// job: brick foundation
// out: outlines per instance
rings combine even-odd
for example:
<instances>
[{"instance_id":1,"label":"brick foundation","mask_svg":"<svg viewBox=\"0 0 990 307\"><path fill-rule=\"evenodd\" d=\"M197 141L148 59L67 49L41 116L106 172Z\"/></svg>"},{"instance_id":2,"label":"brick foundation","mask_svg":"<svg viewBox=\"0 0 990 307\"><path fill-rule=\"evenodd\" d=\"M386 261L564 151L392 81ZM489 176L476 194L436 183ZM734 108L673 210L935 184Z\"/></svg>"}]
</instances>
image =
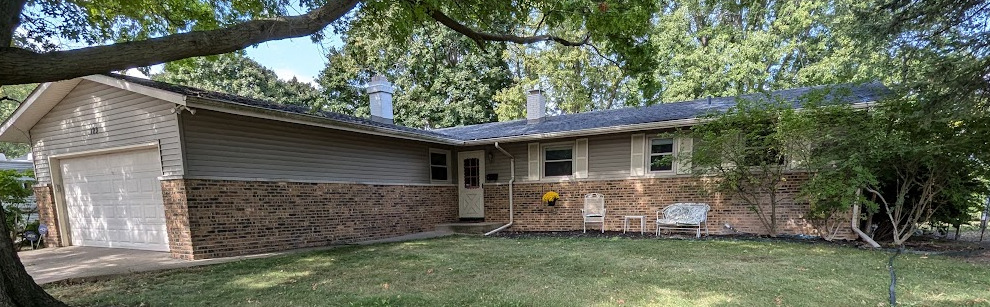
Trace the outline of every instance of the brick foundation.
<instances>
[{"instance_id":1,"label":"brick foundation","mask_svg":"<svg viewBox=\"0 0 990 307\"><path fill-rule=\"evenodd\" d=\"M723 226L728 223L737 232L763 234L768 233L758 217L746 205L732 201L723 195L707 193L702 179L688 176L677 177L621 180L578 181L555 183L514 183L514 225L509 229L516 231L561 231L582 229L580 210L583 206L583 195L590 193L603 193L606 197L606 230L622 231L623 215L647 215L646 232L656 232L655 216L657 212L670 204L680 202L707 202L711 207L708 219L709 230L714 234L723 234L732 232ZM810 209L807 203L796 203L792 200L797 194L805 174L788 174L786 183L781 186L778 195L785 201L777 207L777 226L779 234L798 234L819 235L819 231L804 218ZM504 184L485 185L486 220L508 222L508 186ZM553 208L541 203L542 194L551 190L559 193L562 197ZM854 235L847 225L839 229L835 237L839 239L853 239ZM638 231L638 220L631 228ZM594 224L587 225L597 230L599 226Z\"/></svg>"},{"instance_id":2,"label":"brick foundation","mask_svg":"<svg viewBox=\"0 0 990 307\"><path fill-rule=\"evenodd\" d=\"M193 252L192 241L189 224L189 220L187 204L187 195L184 180L166 180L161 182L161 186L166 222L166 228L171 256L174 258L193 260Z\"/></svg>"},{"instance_id":3,"label":"brick foundation","mask_svg":"<svg viewBox=\"0 0 990 307\"><path fill-rule=\"evenodd\" d=\"M386 238L435 229L437 224L455 222L458 218L457 186L373 185L351 184L179 179L161 181L169 242L172 257L184 259L200 259L243 255ZM554 183L516 183L514 187L516 216L512 231L554 231L579 230L582 226L580 211L585 193L606 194L607 230L621 231L623 215L647 215L647 232L654 232L657 226L652 222L657 211L674 202L704 202L710 204L709 227L713 234L730 233L723 225L730 224L736 232L767 233L757 215L749 210L746 205L734 202L723 195L706 193L702 179L688 176L623 180L577 181ZM804 178L803 174L789 174L779 194L784 201L778 208L778 232L782 234L800 234L819 235L819 231L804 218L809 209L807 204L792 202ZM40 219L50 230L47 239L49 246L64 246L59 239L58 219L50 186L35 187ZM488 183L485 187L486 221L508 222L508 185ZM542 194L551 190L559 192L562 198L553 208L540 202ZM836 238L848 239L856 238L847 225L838 228Z\"/></svg>"},{"instance_id":4,"label":"brick foundation","mask_svg":"<svg viewBox=\"0 0 990 307\"><path fill-rule=\"evenodd\" d=\"M457 188L453 186L411 186L213 180L186 179L163 181L170 240L173 256L186 259L198 259L233 256L378 239L434 230L437 224L457 221ZM187 231L182 223L183 216L187 217Z\"/></svg>"},{"instance_id":5,"label":"brick foundation","mask_svg":"<svg viewBox=\"0 0 990 307\"><path fill-rule=\"evenodd\" d=\"M59 218L56 211L53 191L51 187L47 185L45 186L36 186L33 188L36 200L40 223L48 226L49 230L47 236L44 238L46 246L53 247L65 246L61 240L59 233L60 231L58 224Z\"/></svg>"}]
</instances>

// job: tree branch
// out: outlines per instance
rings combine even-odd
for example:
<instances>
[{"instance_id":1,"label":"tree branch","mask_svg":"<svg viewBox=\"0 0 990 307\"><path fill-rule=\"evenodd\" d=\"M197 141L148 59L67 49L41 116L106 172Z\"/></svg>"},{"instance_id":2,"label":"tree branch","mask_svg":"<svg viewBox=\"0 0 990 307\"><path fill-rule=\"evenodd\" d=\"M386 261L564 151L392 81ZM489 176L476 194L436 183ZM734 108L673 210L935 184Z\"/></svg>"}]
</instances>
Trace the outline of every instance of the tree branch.
<instances>
[{"instance_id":1,"label":"tree branch","mask_svg":"<svg viewBox=\"0 0 990 307\"><path fill-rule=\"evenodd\" d=\"M298 37L314 34L353 9L360 0L336 0L328 3L303 15L261 20L252 20L221 29L180 33L152 39L44 53L37 53L15 47L0 47L0 85L42 82L67 79L94 74L162 63L190 57L228 53L267 41Z\"/></svg>"},{"instance_id":2,"label":"tree branch","mask_svg":"<svg viewBox=\"0 0 990 307\"><path fill-rule=\"evenodd\" d=\"M587 41L587 45L600 57L611 63L621 70L624 70L622 66L617 61L605 56L598 48L596 48L598 47L589 41L591 40Z\"/></svg>"},{"instance_id":3,"label":"tree branch","mask_svg":"<svg viewBox=\"0 0 990 307\"><path fill-rule=\"evenodd\" d=\"M448 16L439 10L431 7L426 7L425 9L428 15L438 22L451 29L474 40L479 47L484 48L484 42L488 41L509 42L519 44L530 44L539 42L552 41L565 46L580 46L588 44L590 40L590 35L586 35L581 41L572 41L556 36L550 35L519 36L511 34L497 34L477 31L459 22Z\"/></svg>"}]
</instances>

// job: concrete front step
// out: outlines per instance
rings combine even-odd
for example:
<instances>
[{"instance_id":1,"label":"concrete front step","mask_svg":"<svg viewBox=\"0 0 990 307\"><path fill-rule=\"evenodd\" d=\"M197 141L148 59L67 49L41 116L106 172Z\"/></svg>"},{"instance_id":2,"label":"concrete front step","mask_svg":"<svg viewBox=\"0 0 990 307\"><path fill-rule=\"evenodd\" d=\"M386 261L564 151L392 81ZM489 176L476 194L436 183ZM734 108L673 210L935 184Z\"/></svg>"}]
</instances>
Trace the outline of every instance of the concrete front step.
<instances>
[{"instance_id":1,"label":"concrete front step","mask_svg":"<svg viewBox=\"0 0 990 307\"><path fill-rule=\"evenodd\" d=\"M483 234L495 229L503 225L503 223L493 222L473 222L469 223L460 223L438 224L436 230L439 232L449 232L461 234Z\"/></svg>"}]
</instances>

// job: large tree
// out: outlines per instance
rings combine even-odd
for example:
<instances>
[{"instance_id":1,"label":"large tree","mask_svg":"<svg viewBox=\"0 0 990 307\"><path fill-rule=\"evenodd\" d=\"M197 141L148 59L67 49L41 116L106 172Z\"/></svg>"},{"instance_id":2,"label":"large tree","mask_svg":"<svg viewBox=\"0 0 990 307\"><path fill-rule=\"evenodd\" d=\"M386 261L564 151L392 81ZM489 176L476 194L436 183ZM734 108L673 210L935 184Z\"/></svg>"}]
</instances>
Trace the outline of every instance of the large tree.
<instances>
[{"instance_id":1,"label":"large tree","mask_svg":"<svg viewBox=\"0 0 990 307\"><path fill-rule=\"evenodd\" d=\"M0 2L0 85L52 81L200 56L228 53L269 40L305 36L322 37L329 24L341 34L361 20L378 24L377 34L398 41L407 40L426 26L443 26L474 41L480 50L499 48L489 42L534 43L552 60L558 53L567 56L532 71L560 74L555 93L566 94L588 83L587 100L578 100L574 111L600 108L580 103L598 99L611 88L598 85L621 84L631 100L642 99L644 103L773 89L786 86L849 81L875 76L911 86L904 93L926 93L912 112L942 110L960 115L986 113L987 78L988 6L984 1L909 1L893 0L859 1L725 1L569 0L561 1L519 0L494 1L406 0L302 0L290 7L289 1L135 0L70 1L50 0L9 0ZM0 305L43 306L59 304L30 281L7 241L0 238ZM604 70L601 79L586 73L564 73L564 69L588 64L611 63L620 71ZM969 131L987 131L980 121L956 117L934 117L928 123L935 125L964 123ZM526 87L545 81L548 75L524 74L517 80ZM351 12L358 7L365 18L359 19ZM288 13L298 8L306 11L298 16ZM577 46L581 49L562 49L558 46ZM985 152L975 156L986 162ZM522 101L516 96L503 101Z\"/></svg>"},{"instance_id":2,"label":"large tree","mask_svg":"<svg viewBox=\"0 0 990 307\"><path fill-rule=\"evenodd\" d=\"M328 67L320 74L319 82L329 100L321 109L366 117L369 112L368 98L362 87L375 75L382 74L394 82L395 88L394 98L396 123L406 126L424 128L438 128L491 122L495 119L493 103L493 96L511 83L507 66L502 59L505 44L494 44L482 50L469 39L439 25L427 25L416 29L408 39L396 41L379 33L381 23L360 21L365 17L359 13L359 19L343 37L344 46L330 51Z\"/></svg>"},{"instance_id":3,"label":"large tree","mask_svg":"<svg viewBox=\"0 0 990 307\"><path fill-rule=\"evenodd\" d=\"M585 46L595 42L617 41L613 48L619 61L635 59L629 51L637 48L636 39L647 34L646 28L656 12L654 1L626 0L610 3L575 0L565 1L540 1L348 0L302 0L290 7L290 1L135 0L76 1L41 0L7 0L0 3L0 85L46 82L157 64L192 57L230 53L265 41L304 36L322 37L324 28L332 24L338 29L346 29L354 18L348 13L359 7L371 20L383 22L382 34L394 37L410 37L416 29L428 24L439 24L469 38L483 49L490 42L506 42L528 44L545 42L570 46ZM61 304L36 285L24 270L8 239L0 238L0 305L19 306L55 306ZM520 31L532 15L540 15L544 21L531 32ZM560 36L560 28L580 29L580 36ZM296 7L307 11L299 16L288 13Z\"/></svg>"},{"instance_id":4,"label":"large tree","mask_svg":"<svg viewBox=\"0 0 990 307\"><path fill-rule=\"evenodd\" d=\"M301 0L297 6L309 10L301 15L289 16L289 1L218 1L194 0L159 1L92 1L12 0L3 2L0 8L0 47L0 84L14 84L57 80L122 69L145 66L197 56L227 53L270 40L323 34L323 29L332 24L342 29L349 26L348 14L357 7L386 24L382 34L407 38L417 26L427 23L438 23L483 45L488 41L509 42L523 44L550 42L571 46L582 46L597 41L618 41L613 49L622 53L636 48L635 39L644 35L655 10L655 1L627 0L608 4L585 1L446 1L442 0L370 1L348 0ZM516 31L534 14L546 17L537 34ZM581 28L582 35L571 37L558 36L557 28ZM54 42L62 40L87 43L94 46L69 49Z\"/></svg>"}]
</instances>

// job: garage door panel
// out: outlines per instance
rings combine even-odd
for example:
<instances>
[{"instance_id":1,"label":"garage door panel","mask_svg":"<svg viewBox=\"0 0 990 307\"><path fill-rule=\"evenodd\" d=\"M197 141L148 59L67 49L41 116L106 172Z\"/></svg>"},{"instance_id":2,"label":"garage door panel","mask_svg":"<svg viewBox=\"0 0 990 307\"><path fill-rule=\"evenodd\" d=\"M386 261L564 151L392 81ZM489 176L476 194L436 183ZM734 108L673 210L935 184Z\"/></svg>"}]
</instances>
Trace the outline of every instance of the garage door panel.
<instances>
[{"instance_id":1,"label":"garage door panel","mask_svg":"<svg viewBox=\"0 0 990 307\"><path fill-rule=\"evenodd\" d=\"M157 178L161 173L159 158L155 150L124 152L60 160L67 210L69 219L73 245L113 247L168 251L168 246L160 184Z\"/></svg>"}]
</instances>

